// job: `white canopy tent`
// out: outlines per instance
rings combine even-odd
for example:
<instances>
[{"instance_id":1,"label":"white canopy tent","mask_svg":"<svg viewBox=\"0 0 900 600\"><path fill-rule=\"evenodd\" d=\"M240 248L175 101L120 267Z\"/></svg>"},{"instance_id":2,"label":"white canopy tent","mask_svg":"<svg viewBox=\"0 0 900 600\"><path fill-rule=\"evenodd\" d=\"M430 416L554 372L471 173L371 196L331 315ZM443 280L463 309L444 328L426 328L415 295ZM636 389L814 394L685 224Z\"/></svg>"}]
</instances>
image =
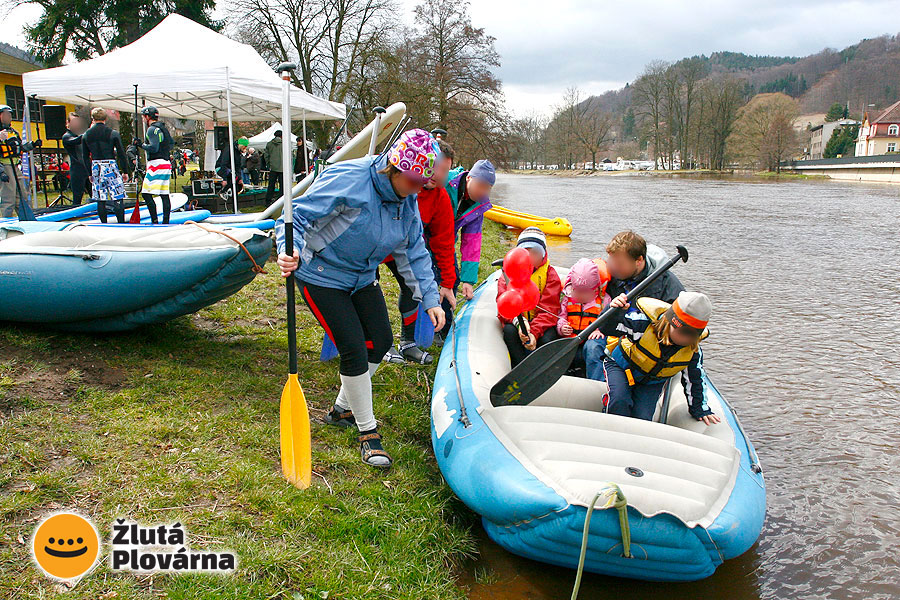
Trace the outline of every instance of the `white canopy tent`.
<instances>
[{"instance_id":1,"label":"white canopy tent","mask_svg":"<svg viewBox=\"0 0 900 600\"><path fill-rule=\"evenodd\" d=\"M139 106L156 106L162 116L199 120L217 120L226 115L229 122L229 143L233 145L232 121L280 121L282 95L280 78L252 47L230 39L180 15L172 14L135 42L93 59L62 67L30 72L23 75L25 95L34 95L45 100L81 105L94 104L128 113L134 110L136 95ZM290 94L292 112L305 120L344 119L345 106L312 95L293 86ZM234 191L234 201L237 212L237 195ZM232 152L232 171L234 175L234 157Z\"/></svg>"}]
</instances>

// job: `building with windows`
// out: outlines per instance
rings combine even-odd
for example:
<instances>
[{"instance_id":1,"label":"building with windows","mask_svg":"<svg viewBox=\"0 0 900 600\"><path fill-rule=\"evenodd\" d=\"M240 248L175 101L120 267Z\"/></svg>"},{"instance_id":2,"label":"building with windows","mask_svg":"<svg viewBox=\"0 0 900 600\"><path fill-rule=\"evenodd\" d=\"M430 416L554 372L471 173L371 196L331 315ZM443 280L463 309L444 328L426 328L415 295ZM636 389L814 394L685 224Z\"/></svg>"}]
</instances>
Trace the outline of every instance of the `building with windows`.
<instances>
[{"instance_id":1,"label":"building with windows","mask_svg":"<svg viewBox=\"0 0 900 600\"><path fill-rule=\"evenodd\" d=\"M0 87L2 91L0 95L0 103L9 105L13 112L13 127L22 134L26 98L22 82L22 73L38 70L44 68L32 55L13 46L0 42ZM33 140L38 134L41 139L46 139L46 135L43 125L43 115L41 109L45 102L32 97L29 101L29 109L32 122L31 133ZM67 105L67 113L75 110L73 106Z\"/></svg>"},{"instance_id":2,"label":"building with windows","mask_svg":"<svg viewBox=\"0 0 900 600\"><path fill-rule=\"evenodd\" d=\"M830 122L825 122L810 129L810 137L808 153L808 159L813 160L824 158L824 153L825 147L835 131L847 126L860 125L859 121L848 119L841 119L841 120Z\"/></svg>"},{"instance_id":3,"label":"building with windows","mask_svg":"<svg viewBox=\"0 0 900 600\"><path fill-rule=\"evenodd\" d=\"M870 120L868 113L865 114L856 143L856 156L872 156L900 152L900 100L890 106L879 114L875 118Z\"/></svg>"}]
</instances>

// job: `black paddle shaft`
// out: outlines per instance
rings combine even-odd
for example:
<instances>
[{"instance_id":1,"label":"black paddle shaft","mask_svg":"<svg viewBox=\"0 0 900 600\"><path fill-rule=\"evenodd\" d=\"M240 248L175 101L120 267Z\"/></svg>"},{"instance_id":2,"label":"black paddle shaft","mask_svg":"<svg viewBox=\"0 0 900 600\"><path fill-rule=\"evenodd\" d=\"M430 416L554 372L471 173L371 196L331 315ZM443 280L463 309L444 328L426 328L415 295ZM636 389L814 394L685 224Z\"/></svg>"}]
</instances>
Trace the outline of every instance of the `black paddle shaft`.
<instances>
[{"instance_id":1,"label":"black paddle shaft","mask_svg":"<svg viewBox=\"0 0 900 600\"><path fill-rule=\"evenodd\" d=\"M527 357L492 387L490 394L492 406L525 405L536 399L551 387L564 375L581 344L588 339L591 333L622 313L624 309L609 307L592 323L576 337L556 340L538 348ZM627 299L631 303L652 283L679 261L688 262L688 250L683 246L677 246L678 254L659 267L626 295Z\"/></svg>"}]
</instances>

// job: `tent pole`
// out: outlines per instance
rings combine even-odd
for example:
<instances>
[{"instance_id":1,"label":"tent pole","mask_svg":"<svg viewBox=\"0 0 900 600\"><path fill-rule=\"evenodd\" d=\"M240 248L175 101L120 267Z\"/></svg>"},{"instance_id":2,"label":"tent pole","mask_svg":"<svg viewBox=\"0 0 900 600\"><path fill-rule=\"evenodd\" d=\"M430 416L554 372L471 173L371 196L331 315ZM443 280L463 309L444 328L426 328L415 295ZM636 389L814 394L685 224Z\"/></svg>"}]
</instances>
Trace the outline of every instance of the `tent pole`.
<instances>
[{"instance_id":1,"label":"tent pole","mask_svg":"<svg viewBox=\"0 0 900 600\"><path fill-rule=\"evenodd\" d=\"M305 169L304 174L304 178L309 172L308 156L307 139L306 121L305 112L305 107L302 112L303 118L303 147L304 165Z\"/></svg>"},{"instance_id":2,"label":"tent pole","mask_svg":"<svg viewBox=\"0 0 900 600\"><path fill-rule=\"evenodd\" d=\"M33 210L36 206L37 191L36 188L36 172L34 164L35 152L28 152L27 160L29 173L30 193L29 203ZM22 134L26 143L31 141L31 122L29 96L25 93L23 88L23 94L25 97L23 130ZM37 127L41 126L38 123Z\"/></svg>"},{"instance_id":3,"label":"tent pole","mask_svg":"<svg viewBox=\"0 0 900 600\"><path fill-rule=\"evenodd\" d=\"M238 200L236 188L237 180L237 175L235 167L234 144L233 135L232 113L230 87L230 72L228 67L226 67L226 95L229 141L229 148L232 184L231 186L234 204L234 213L238 214Z\"/></svg>"}]
</instances>

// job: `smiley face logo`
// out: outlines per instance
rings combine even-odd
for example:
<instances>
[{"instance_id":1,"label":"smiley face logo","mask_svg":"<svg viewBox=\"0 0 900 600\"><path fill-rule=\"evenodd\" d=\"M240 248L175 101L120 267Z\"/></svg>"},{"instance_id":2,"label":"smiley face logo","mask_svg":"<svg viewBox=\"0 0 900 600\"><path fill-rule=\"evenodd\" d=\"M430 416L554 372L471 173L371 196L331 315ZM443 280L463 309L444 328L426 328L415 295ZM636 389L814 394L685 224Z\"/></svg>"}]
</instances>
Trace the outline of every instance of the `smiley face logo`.
<instances>
[{"instance_id":1,"label":"smiley face logo","mask_svg":"<svg viewBox=\"0 0 900 600\"><path fill-rule=\"evenodd\" d=\"M92 568L98 559L100 546L99 534L91 522L78 514L63 512L49 517L39 524L32 537L32 553L38 565L50 577L61 579L72 579L82 576Z\"/></svg>"}]
</instances>

